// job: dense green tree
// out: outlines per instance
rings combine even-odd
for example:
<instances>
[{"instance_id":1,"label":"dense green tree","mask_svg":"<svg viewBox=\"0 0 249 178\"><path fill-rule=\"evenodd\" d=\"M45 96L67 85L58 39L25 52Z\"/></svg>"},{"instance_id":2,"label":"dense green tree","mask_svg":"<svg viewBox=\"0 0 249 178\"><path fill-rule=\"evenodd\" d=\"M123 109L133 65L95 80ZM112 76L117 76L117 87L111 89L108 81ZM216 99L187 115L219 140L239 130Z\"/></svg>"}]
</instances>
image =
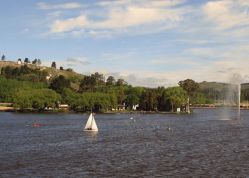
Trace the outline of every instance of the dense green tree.
<instances>
[{"instance_id":1,"label":"dense green tree","mask_svg":"<svg viewBox=\"0 0 249 178\"><path fill-rule=\"evenodd\" d=\"M160 110L165 110L165 107L163 105L163 100L162 96L163 98L163 93L165 89L164 87L158 87L156 90L157 95L158 107L157 105L158 110L162 111Z\"/></svg>"},{"instance_id":2,"label":"dense green tree","mask_svg":"<svg viewBox=\"0 0 249 178\"><path fill-rule=\"evenodd\" d=\"M167 111L169 105L171 107L171 111L174 112L176 108L181 108L181 106L185 105L187 101L187 94L185 90L184 90L180 87L170 87L166 89L165 89L162 96L162 103Z\"/></svg>"},{"instance_id":3,"label":"dense green tree","mask_svg":"<svg viewBox=\"0 0 249 178\"><path fill-rule=\"evenodd\" d=\"M191 98L191 103L196 104L209 104L213 103L213 100L211 98L207 98L204 94L200 92L197 92L193 94Z\"/></svg>"},{"instance_id":4,"label":"dense green tree","mask_svg":"<svg viewBox=\"0 0 249 178\"><path fill-rule=\"evenodd\" d=\"M127 85L127 82L123 79L118 79L116 83L117 86L120 86Z\"/></svg>"},{"instance_id":5,"label":"dense green tree","mask_svg":"<svg viewBox=\"0 0 249 178\"><path fill-rule=\"evenodd\" d=\"M9 66L5 66L7 67L3 67L1 70L1 74L7 77L8 78L10 78L12 76L12 72L13 68Z\"/></svg>"},{"instance_id":6,"label":"dense green tree","mask_svg":"<svg viewBox=\"0 0 249 178\"><path fill-rule=\"evenodd\" d=\"M94 80L97 86L104 85L105 81L104 75L97 72L91 75L91 76Z\"/></svg>"},{"instance_id":7,"label":"dense green tree","mask_svg":"<svg viewBox=\"0 0 249 178\"><path fill-rule=\"evenodd\" d=\"M125 100L126 106L130 109L132 109L133 106L139 104L139 100L144 90L144 88L140 87L136 87L128 86L128 87L125 93L126 93L126 97Z\"/></svg>"},{"instance_id":8,"label":"dense green tree","mask_svg":"<svg viewBox=\"0 0 249 178\"><path fill-rule=\"evenodd\" d=\"M27 66L28 65L24 65L19 67L15 67L7 66L2 68L1 73L4 76L8 78L14 78L14 79L30 81L37 82L45 82L46 80L47 72L45 71L41 71L38 69L33 69Z\"/></svg>"},{"instance_id":9,"label":"dense green tree","mask_svg":"<svg viewBox=\"0 0 249 178\"><path fill-rule=\"evenodd\" d=\"M117 91L116 92L118 103L119 105L123 105L125 101L125 96L126 98L125 93L125 88L123 87L119 87Z\"/></svg>"},{"instance_id":10,"label":"dense green tree","mask_svg":"<svg viewBox=\"0 0 249 178\"><path fill-rule=\"evenodd\" d=\"M146 111L155 111L157 110L157 106L158 102L157 99L157 95L155 91L155 89L146 89L143 93L140 98L139 108Z\"/></svg>"},{"instance_id":11,"label":"dense green tree","mask_svg":"<svg viewBox=\"0 0 249 178\"><path fill-rule=\"evenodd\" d=\"M103 74L100 74L96 72L97 73L92 74L89 76L85 76L83 80L81 81L80 86L80 90L83 91L96 91L97 87L105 86L104 85L105 83Z\"/></svg>"},{"instance_id":12,"label":"dense green tree","mask_svg":"<svg viewBox=\"0 0 249 178\"><path fill-rule=\"evenodd\" d=\"M83 80L81 81L80 86L80 91L93 91L96 85L96 82L93 77L89 76L85 76Z\"/></svg>"},{"instance_id":13,"label":"dense green tree","mask_svg":"<svg viewBox=\"0 0 249 178\"><path fill-rule=\"evenodd\" d=\"M55 91L48 89L31 89L27 90L19 90L16 94L16 95L14 99L14 106L15 108L23 110L24 109L32 109L43 110L47 107L56 107L57 103L59 102L61 98L59 94L58 95Z\"/></svg>"},{"instance_id":14,"label":"dense green tree","mask_svg":"<svg viewBox=\"0 0 249 178\"><path fill-rule=\"evenodd\" d=\"M185 79L187 80L179 81L179 83L178 83L180 87L181 87L186 91L188 95L187 102L187 111L189 114L190 110L189 104L190 96L191 96L196 92L199 87L199 84L194 81L195 80L189 79Z\"/></svg>"},{"instance_id":15,"label":"dense green tree","mask_svg":"<svg viewBox=\"0 0 249 178\"><path fill-rule=\"evenodd\" d=\"M20 75L29 74L35 72L33 70L26 65L24 65L20 67Z\"/></svg>"},{"instance_id":16,"label":"dense green tree","mask_svg":"<svg viewBox=\"0 0 249 178\"><path fill-rule=\"evenodd\" d=\"M93 93L94 92L77 93L69 89L65 88L64 90L63 88L62 95L63 101L69 104L71 108L72 109L76 111L94 111L96 112L109 110L112 108L116 108L117 106L117 101L116 96L112 94L108 94L95 92Z\"/></svg>"},{"instance_id":17,"label":"dense green tree","mask_svg":"<svg viewBox=\"0 0 249 178\"><path fill-rule=\"evenodd\" d=\"M17 77L20 73L20 68L16 67L17 68L13 68L11 74L13 77Z\"/></svg>"},{"instance_id":18,"label":"dense green tree","mask_svg":"<svg viewBox=\"0 0 249 178\"><path fill-rule=\"evenodd\" d=\"M13 102L14 99L17 92L17 91L25 89L25 90L40 89L45 88L48 86L44 83L38 82L34 83L25 81L20 81L13 79L6 79L5 77L1 76L0 77L0 102Z\"/></svg>"},{"instance_id":19,"label":"dense green tree","mask_svg":"<svg viewBox=\"0 0 249 178\"><path fill-rule=\"evenodd\" d=\"M51 89L55 90L59 92L63 92L61 91L65 88L69 88L70 86L70 81L63 76L61 75L52 80L51 84L50 85Z\"/></svg>"},{"instance_id":20,"label":"dense green tree","mask_svg":"<svg viewBox=\"0 0 249 178\"><path fill-rule=\"evenodd\" d=\"M61 70L65 70L64 69L61 65L59 69Z\"/></svg>"},{"instance_id":21,"label":"dense green tree","mask_svg":"<svg viewBox=\"0 0 249 178\"><path fill-rule=\"evenodd\" d=\"M133 106L139 104L139 97L137 95L133 94L128 94L130 95L127 95L125 100L126 106L128 106L129 109L132 109Z\"/></svg>"},{"instance_id":22,"label":"dense green tree","mask_svg":"<svg viewBox=\"0 0 249 178\"><path fill-rule=\"evenodd\" d=\"M106 81L106 85L111 86L111 85L115 85L115 78L113 76L109 76Z\"/></svg>"}]
</instances>

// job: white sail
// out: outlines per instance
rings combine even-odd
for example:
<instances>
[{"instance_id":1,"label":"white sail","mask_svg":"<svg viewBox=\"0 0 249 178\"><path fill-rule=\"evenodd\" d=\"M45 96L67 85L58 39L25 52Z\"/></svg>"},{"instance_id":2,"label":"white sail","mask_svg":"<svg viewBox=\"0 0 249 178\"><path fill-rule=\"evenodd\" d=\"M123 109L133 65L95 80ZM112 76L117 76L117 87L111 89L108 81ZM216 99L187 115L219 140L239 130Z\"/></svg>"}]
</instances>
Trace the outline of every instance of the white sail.
<instances>
[{"instance_id":1,"label":"white sail","mask_svg":"<svg viewBox=\"0 0 249 178\"><path fill-rule=\"evenodd\" d=\"M92 112L89 117L85 126L85 129L90 129L91 128L92 118L93 117Z\"/></svg>"},{"instance_id":2,"label":"white sail","mask_svg":"<svg viewBox=\"0 0 249 178\"><path fill-rule=\"evenodd\" d=\"M92 116L92 122L91 127L93 131L98 131L98 128L94 118L94 116Z\"/></svg>"},{"instance_id":3,"label":"white sail","mask_svg":"<svg viewBox=\"0 0 249 178\"><path fill-rule=\"evenodd\" d=\"M98 131L97 125L94 118L93 114L91 113L87 121L85 128L86 131Z\"/></svg>"}]
</instances>

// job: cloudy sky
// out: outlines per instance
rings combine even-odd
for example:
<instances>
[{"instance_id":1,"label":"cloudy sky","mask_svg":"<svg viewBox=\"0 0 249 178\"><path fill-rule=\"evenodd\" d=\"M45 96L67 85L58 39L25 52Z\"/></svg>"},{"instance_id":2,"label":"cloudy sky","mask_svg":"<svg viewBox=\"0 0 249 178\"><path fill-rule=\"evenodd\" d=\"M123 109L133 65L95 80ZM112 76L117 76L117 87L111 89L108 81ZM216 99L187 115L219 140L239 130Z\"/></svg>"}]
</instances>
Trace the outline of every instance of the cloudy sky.
<instances>
[{"instance_id":1,"label":"cloudy sky","mask_svg":"<svg viewBox=\"0 0 249 178\"><path fill-rule=\"evenodd\" d=\"M217 0L213 1L201 0L106 0L99 1L92 0L43 0L0 0L1 5L0 18L0 55L5 54L7 59L27 58L41 58L44 65L50 65L52 61L56 61L58 66L69 67L83 74L89 74L97 71L105 74L123 78L133 85L152 86L167 86L176 84L179 80L191 78L197 81L227 81L232 74L240 74L245 82L249 82L249 0Z\"/></svg>"}]
</instances>

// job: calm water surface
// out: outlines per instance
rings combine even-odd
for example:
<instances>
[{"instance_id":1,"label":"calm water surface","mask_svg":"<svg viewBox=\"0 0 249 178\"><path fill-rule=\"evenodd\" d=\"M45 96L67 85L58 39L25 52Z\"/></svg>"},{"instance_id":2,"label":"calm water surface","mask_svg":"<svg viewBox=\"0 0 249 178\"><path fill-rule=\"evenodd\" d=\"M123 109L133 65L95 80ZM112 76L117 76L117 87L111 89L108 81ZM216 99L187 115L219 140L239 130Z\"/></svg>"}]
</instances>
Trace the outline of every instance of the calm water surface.
<instances>
[{"instance_id":1,"label":"calm water surface","mask_svg":"<svg viewBox=\"0 0 249 178\"><path fill-rule=\"evenodd\" d=\"M0 177L142 177L189 176L249 176L249 111L241 111L241 119L237 120L234 111L229 114L225 114L224 110L218 109L197 109L190 115L138 114L99 114L95 116L99 130L99 134L93 134L82 131L88 116L84 114L30 114L0 113ZM43 126L36 128L31 126L33 122L40 122ZM134 120L129 119L132 116Z\"/></svg>"}]
</instances>

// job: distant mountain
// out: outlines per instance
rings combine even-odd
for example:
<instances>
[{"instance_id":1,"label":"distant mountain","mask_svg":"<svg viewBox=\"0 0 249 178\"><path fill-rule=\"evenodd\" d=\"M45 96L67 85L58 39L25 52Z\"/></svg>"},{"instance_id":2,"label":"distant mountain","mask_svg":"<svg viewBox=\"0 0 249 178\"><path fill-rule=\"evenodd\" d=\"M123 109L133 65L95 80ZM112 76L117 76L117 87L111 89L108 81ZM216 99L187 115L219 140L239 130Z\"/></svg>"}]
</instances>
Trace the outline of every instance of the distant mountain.
<instances>
[{"instance_id":1,"label":"distant mountain","mask_svg":"<svg viewBox=\"0 0 249 178\"><path fill-rule=\"evenodd\" d=\"M215 90L222 90L224 88L229 86L231 84L227 83L216 82L212 82L202 81L204 82L200 82L199 85L200 89L203 90L208 89L206 88L211 88ZM249 83L243 83L241 84L241 88L242 90L246 89L249 89Z\"/></svg>"}]
</instances>

